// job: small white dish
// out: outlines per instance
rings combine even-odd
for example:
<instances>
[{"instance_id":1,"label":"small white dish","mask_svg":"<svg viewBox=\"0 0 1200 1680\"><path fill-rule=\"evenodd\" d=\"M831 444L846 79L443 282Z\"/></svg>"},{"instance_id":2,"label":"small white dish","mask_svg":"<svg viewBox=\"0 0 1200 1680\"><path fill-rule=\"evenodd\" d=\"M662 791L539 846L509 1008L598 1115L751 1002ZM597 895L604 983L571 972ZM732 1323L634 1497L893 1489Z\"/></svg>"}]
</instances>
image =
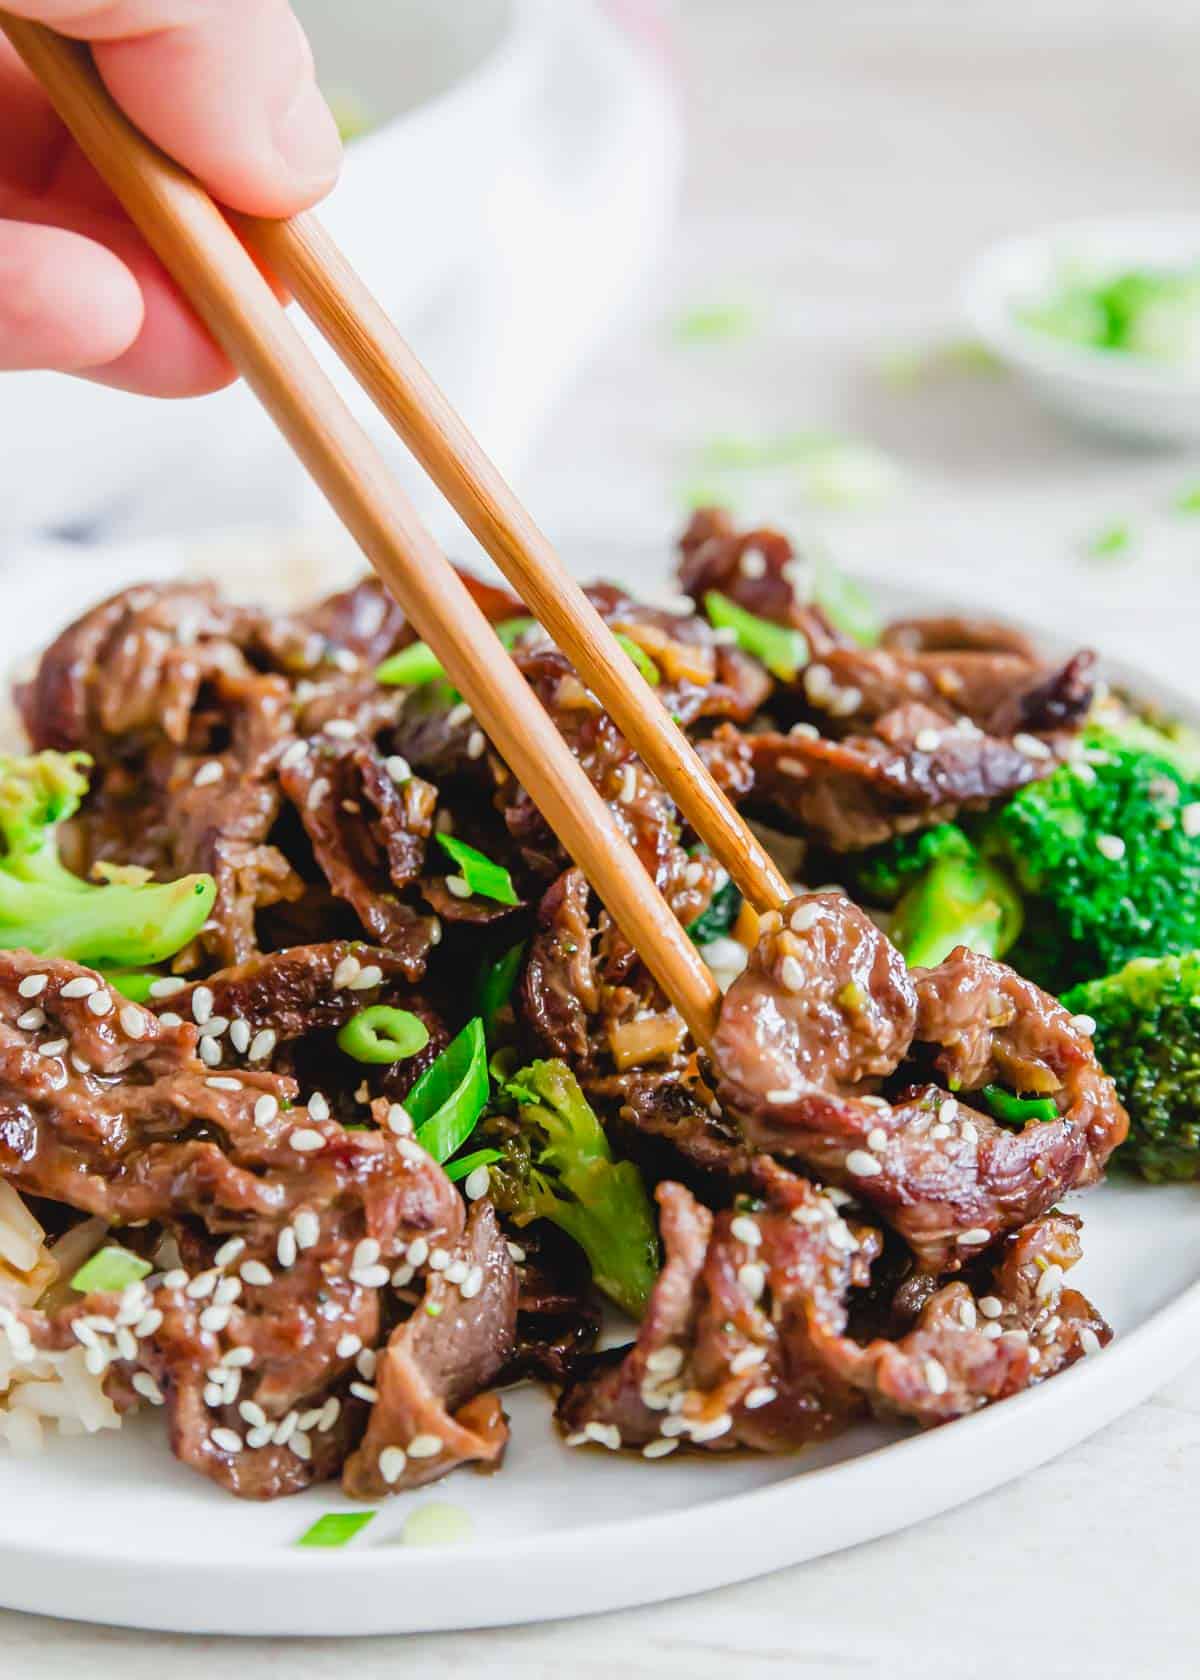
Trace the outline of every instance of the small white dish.
<instances>
[{"instance_id":1,"label":"small white dish","mask_svg":"<svg viewBox=\"0 0 1200 1680\"><path fill-rule=\"evenodd\" d=\"M986 250L968 270L962 305L975 333L992 352L1019 374L1045 406L1078 425L1134 444L1181 447L1200 442L1200 364L1180 365L1069 343L1022 321L1021 308L1048 299L1068 275L1107 276L1127 269L1200 267L1200 216L1137 216L1065 223L1000 242Z\"/></svg>"}]
</instances>

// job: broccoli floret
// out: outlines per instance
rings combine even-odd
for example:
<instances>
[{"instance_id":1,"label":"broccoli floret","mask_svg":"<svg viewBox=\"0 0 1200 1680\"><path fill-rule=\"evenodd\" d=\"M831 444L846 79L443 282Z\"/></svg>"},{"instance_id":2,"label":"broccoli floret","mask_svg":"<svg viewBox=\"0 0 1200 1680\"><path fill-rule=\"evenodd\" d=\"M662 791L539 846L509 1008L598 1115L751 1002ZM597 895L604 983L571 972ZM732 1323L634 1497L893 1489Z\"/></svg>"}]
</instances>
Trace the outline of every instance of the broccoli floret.
<instances>
[{"instance_id":1,"label":"broccoli floret","mask_svg":"<svg viewBox=\"0 0 1200 1680\"><path fill-rule=\"evenodd\" d=\"M1012 944L1021 928L1022 906L1014 884L1002 870L982 858L964 831L954 823L944 823L916 833L897 837L847 861L856 889L870 902L896 907L887 931L911 966L931 967L942 961L957 945L964 944L986 955L1002 956Z\"/></svg>"},{"instance_id":2,"label":"broccoli floret","mask_svg":"<svg viewBox=\"0 0 1200 1680\"><path fill-rule=\"evenodd\" d=\"M1075 1013L1092 1017L1096 1023L1095 1042L1100 1062L1113 1079L1130 1116L1130 1134L1116 1156L1154 1182L1200 1178L1200 951L1182 955L1137 959L1109 977L1078 986L1066 994L1062 1002Z\"/></svg>"},{"instance_id":3,"label":"broccoli floret","mask_svg":"<svg viewBox=\"0 0 1200 1680\"><path fill-rule=\"evenodd\" d=\"M1192 809L1200 800L1200 785L1167 757L1110 735L1094 735L1087 756L1018 791L985 823L982 849L1010 864L1025 895L1025 931L1012 959L1019 970L1056 993L1099 975L1111 974L1134 957L1174 954L1200 946L1200 837L1193 833Z\"/></svg>"},{"instance_id":4,"label":"broccoli floret","mask_svg":"<svg viewBox=\"0 0 1200 1680\"><path fill-rule=\"evenodd\" d=\"M894 905L907 888L937 860L945 856L958 857L971 854L972 846L965 833L954 823L944 823L916 832L897 836L882 844L856 854L849 854L843 862L843 871L851 874L856 887L868 901L884 905Z\"/></svg>"},{"instance_id":5,"label":"broccoli floret","mask_svg":"<svg viewBox=\"0 0 1200 1680\"><path fill-rule=\"evenodd\" d=\"M1023 914L1021 900L1009 877L970 848L964 854L946 850L914 881L898 902L889 930L890 937L911 967L935 967L961 944L986 956L1001 957L1009 950L1021 930Z\"/></svg>"},{"instance_id":6,"label":"broccoli floret","mask_svg":"<svg viewBox=\"0 0 1200 1680\"><path fill-rule=\"evenodd\" d=\"M208 875L191 875L172 883L100 884L84 880L67 869L59 857L57 826L73 815L87 790L90 759L83 753L44 752L28 758L0 756L0 947L27 949L37 954L68 958L90 965L141 968L165 960L196 936L212 908L217 888Z\"/></svg>"},{"instance_id":7,"label":"broccoli floret","mask_svg":"<svg viewBox=\"0 0 1200 1680\"><path fill-rule=\"evenodd\" d=\"M492 1193L498 1208L520 1225L544 1218L560 1228L585 1251L597 1287L635 1318L642 1314L659 1269L659 1249L653 1213L639 1171L630 1161L615 1162L605 1132L567 1066L560 1060L536 1061L516 1074L506 1087L518 1104L516 1131L503 1142L503 1160L492 1167Z\"/></svg>"}]
</instances>

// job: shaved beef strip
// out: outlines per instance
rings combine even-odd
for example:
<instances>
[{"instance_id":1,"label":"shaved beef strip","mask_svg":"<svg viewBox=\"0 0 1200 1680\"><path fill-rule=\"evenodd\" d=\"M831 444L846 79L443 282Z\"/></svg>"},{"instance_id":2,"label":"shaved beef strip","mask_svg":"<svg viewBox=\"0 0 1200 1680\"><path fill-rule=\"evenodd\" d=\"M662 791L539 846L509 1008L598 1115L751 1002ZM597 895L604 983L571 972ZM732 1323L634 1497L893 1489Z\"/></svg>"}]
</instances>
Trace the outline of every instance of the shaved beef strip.
<instances>
[{"instance_id":1,"label":"shaved beef strip","mask_svg":"<svg viewBox=\"0 0 1200 1680\"><path fill-rule=\"evenodd\" d=\"M1047 774L1059 762L1055 745L1037 752L982 733L973 725L952 725L922 704L907 704L877 721L875 733L832 740L806 732L756 734L747 737L751 749L755 797L800 823L808 834L840 852L879 844L895 835L951 819L963 809L977 809Z\"/></svg>"},{"instance_id":2,"label":"shaved beef strip","mask_svg":"<svg viewBox=\"0 0 1200 1680\"><path fill-rule=\"evenodd\" d=\"M948 615L909 618L890 622L881 633L880 645L887 650L907 654L954 651L1010 654L1031 663L1036 662L1038 655L1030 638L1023 632L998 620Z\"/></svg>"},{"instance_id":3,"label":"shaved beef strip","mask_svg":"<svg viewBox=\"0 0 1200 1680\"><path fill-rule=\"evenodd\" d=\"M423 1298L380 1353L374 1379L379 1398L373 1403L363 1442L346 1462L342 1485L353 1498L377 1498L435 1481L462 1463L474 1462L484 1469L497 1469L509 1435L498 1397L487 1391L513 1354L518 1286L513 1262L489 1201L473 1203L464 1235L448 1266L430 1274ZM447 1273L461 1269L466 1274L453 1283Z\"/></svg>"},{"instance_id":4,"label":"shaved beef strip","mask_svg":"<svg viewBox=\"0 0 1200 1680\"><path fill-rule=\"evenodd\" d=\"M957 1269L996 1238L1046 1211L1065 1191L1094 1182L1126 1122L1112 1086L1096 1065L1089 1042L1055 1001L999 964L960 950L940 969L910 977L899 956L867 916L839 894L825 893L793 901L777 926L771 917L748 966L727 992L712 1047L721 1101L740 1115L752 1143L801 1161L879 1210L931 1272ZM1013 1132L933 1086L884 1100L880 1085L920 1049L923 1039L950 1046L935 1054L935 1065L953 1084L973 1089L998 1072L1000 1058L1060 1083L1063 1118Z\"/></svg>"},{"instance_id":5,"label":"shaved beef strip","mask_svg":"<svg viewBox=\"0 0 1200 1680\"><path fill-rule=\"evenodd\" d=\"M834 627L822 610L807 599L812 579L811 566L797 556L787 536L775 529L761 528L739 533L727 512L717 507L696 510L680 542L680 579L682 590L694 600L699 613L704 611L704 595L716 590L757 616L802 630L814 655L822 655L846 644L846 638Z\"/></svg>"}]
</instances>

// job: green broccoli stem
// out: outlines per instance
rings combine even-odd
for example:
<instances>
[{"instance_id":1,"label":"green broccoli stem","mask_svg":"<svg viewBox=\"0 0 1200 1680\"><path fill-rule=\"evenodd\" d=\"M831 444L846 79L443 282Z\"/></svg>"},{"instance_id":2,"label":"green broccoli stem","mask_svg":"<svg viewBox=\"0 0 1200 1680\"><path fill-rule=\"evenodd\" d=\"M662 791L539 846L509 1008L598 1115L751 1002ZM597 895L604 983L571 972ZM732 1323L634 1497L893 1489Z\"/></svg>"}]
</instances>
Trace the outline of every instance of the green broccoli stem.
<instances>
[{"instance_id":1,"label":"green broccoli stem","mask_svg":"<svg viewBox=\"0 0 1200 1680\"><path fill-rule=\"evenodd\" d=\"M208 916L217 895L213 878L197 874L166 884L100 886L68 875L52 884L17 878L0 866L0 944L7 948L24 948L41 955L68 957L83 964L138 968L165 961L196 936Z\"/></svg>"},{"instance_id":2,"label":"green broccoli stem","mask_svg":"<svg viewBox=\"0 0 1200 1680\"><path fill-rule=\"evenodd\" d=\"M911 967L935 967L961 944L988 956L999 957L1011 946L1021 928L1022 906L1014 886L998 868L980 859L973 851L939 856L902 896L895 911L889 935Z\"/></svg>"}]
</instances>

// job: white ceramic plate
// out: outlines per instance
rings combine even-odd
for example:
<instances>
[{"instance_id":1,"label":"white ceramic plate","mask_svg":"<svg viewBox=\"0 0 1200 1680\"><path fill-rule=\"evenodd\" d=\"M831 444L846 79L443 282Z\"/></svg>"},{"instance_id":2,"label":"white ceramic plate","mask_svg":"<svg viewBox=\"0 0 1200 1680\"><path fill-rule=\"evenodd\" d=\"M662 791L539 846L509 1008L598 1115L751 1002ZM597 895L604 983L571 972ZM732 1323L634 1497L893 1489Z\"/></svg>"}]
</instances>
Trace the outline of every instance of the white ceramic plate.
<instances>
[{"instance_id":1,"label":"white ceramic plate","mask_svg":"<svg viewBox=\"0 0 1200 1680\"><path fill-rule=\"evenodd\" d=\"M184 1632L337 1635L456 1629L584 1614L668 1598L740 1580L893 1531L984 1492L1056 1455L1133 1406L1174 1375L1200 1348L1200 1221L1195 1190L1119 1184L1077 1199L1085 1218L1085 1260L1074 1275L1119 1332L1114 1346L1035 1390L926 1435L866 1426L824 1447L789 1458L671 1459L655 1462L561 1445L544 1395L527 1389L508 1396L514 1439L505 1469L492 1479L461 1471L436 1488L391 1499L352 1545L342 1551L301 1551L292 1544L318 1515L352 1507L329 1488L265 1506L240 1504L170 1458L157 1416L134 1419L118 1434L56 1442L39 1458L0 1457L0 1599L6 1606L58 1616ZM160 575L179 560L160 549L120 563L121 576L89 561L73 584L53 573L25 580L16 612L0 625L0 670L28 657L81 602L135 576ZM419 1550L401 1543L407 1516L433 1500L469 1510L474 1537L462 1546ZM1116 673L1182 713L1196 708L1149 679ZM916 597L915 610L945 605ZM311 573L298 586L313 593Z\"/></svg>"}]
</instances>

